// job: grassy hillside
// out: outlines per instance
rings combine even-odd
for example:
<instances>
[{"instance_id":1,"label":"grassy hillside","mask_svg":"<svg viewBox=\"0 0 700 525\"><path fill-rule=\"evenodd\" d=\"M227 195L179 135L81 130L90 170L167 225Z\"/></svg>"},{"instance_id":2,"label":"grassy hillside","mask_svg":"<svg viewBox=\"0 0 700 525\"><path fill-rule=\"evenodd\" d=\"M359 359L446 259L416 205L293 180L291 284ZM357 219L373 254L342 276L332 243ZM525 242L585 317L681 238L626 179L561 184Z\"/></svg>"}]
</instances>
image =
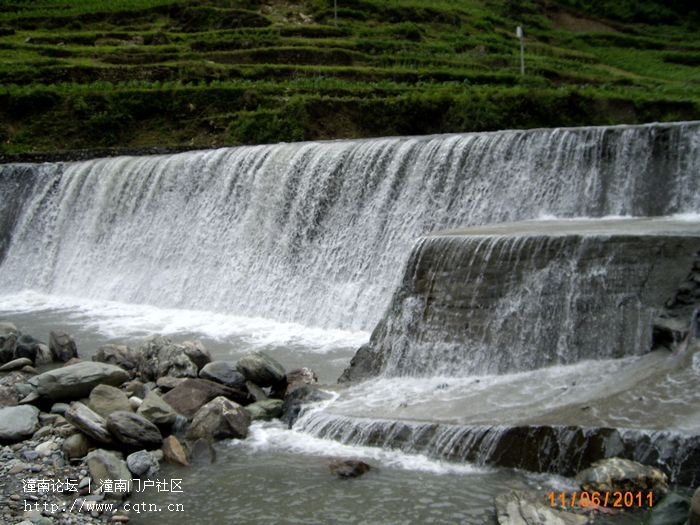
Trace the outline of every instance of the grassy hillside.
<instances>
[{"instance_id":1,"label":"grassy hillside","mask_svg":"<svg viewBox=\"0 0 700 525\"><path fill-rule=\"evenodd\" d=\"M484 0L337 0L337 22L332 0L5 0L0 5L0 153L6 156L22 153L104 147L201 147L296 140L573 125L700 119L700 39L697 10L688 1ZM514 32L518 24L525 30L525 75L520 74L519 43Z\"/></svg>"}]
</instances>

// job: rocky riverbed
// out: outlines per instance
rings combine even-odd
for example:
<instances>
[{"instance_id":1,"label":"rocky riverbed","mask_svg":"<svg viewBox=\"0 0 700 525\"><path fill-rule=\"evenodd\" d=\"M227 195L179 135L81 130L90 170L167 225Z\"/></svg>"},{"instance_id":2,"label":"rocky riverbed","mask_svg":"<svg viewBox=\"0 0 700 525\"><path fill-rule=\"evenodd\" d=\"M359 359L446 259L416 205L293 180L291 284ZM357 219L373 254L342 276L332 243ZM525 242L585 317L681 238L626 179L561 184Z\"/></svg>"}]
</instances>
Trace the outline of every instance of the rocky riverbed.
<instances>
[{"instance_id":1,"label":"rocky riverbed","mask_svg":"<svg viewBox=\"0 0 700 525\"><path fill-rule=\"evenodd\" d=\"M76 344L68 333L51 332L48 345L19 331L12 323L0 323L0 456L2 460L0 490L4 504L0 515L4 523L62 524L128 522L133 511L130 494L150 489L178 492L181 480L158 478L159 464L164 461L185 466L192 461L213 461L212 441L231 438L245 439L252 420L280 418L291 426L305 401L322 399L326 394L317 388L317 375L308 368L287 372L282 365L262 352L250 352L234 362L213 360L201 343L193 341L176 344L164 337L151 337L135 348L118 345L105 345L87 362L79 358Z\"/></svg>"},{"instance_id":2,"label":"rocky riverbed","mask_svg":"<svg viewBox=\"0 0 700 525\"><path fill-rule=\"evenodd\" d=\"M223 439L246 439L252 420L279 419L291 428L306 403L325 399L330 395L318 387L316 374L307 367L287 372L281 364L262 352L249 352L235 361L213 360L202 344L196 341L176 343L165 337L150 337L135 347L109 344L101 346L90 361L79 359L77 346L68 333L51 332L48 345L21 333L11 323L0 323L0 475L1 521L5 523L44 524L126 523L149 509L134 496L149 490L182 492L183 480L160 474L163 461L183 466L213 462L216 454L213 442ZM540 493L513 492L500 494L494 502L498 524L596 523L611 519L627 524L630 512L646 512L653 501L655 523L683 523L690 513L690 524L697 524L698 494L691 503L687 497L668 496L667 476L658 469L615 458L603 461L578 474L575 491L551 493L546 501ZM347 457L329 461L329 477L352 478L365 474L371 467L367 463ZM616 494L622 494L621 507L614 505Z\"/></svg>"}]
</instances>

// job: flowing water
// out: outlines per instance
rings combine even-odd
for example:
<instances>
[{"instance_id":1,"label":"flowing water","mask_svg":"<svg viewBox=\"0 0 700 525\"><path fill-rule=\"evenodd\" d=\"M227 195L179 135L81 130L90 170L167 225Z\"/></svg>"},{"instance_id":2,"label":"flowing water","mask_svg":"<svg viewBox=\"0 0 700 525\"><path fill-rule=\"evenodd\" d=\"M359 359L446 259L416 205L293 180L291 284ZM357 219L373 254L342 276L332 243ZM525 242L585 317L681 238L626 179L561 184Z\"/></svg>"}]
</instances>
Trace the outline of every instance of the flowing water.
<instances>
[{"instance_id":1,"label":"flowing water","mask_svg":"<svg viewBox=\"0 0 700 525\"><path fill-rule=\"evenodd\" d=\"M246 147L148 157L121 157L72 163L0 165L0 318L15 322L22 331L46 339L50 329L64 329L74 334L83 355L90 356L104 341L137 344L142 337L160 332L176 339L201 338L217 359L233 359L251 349L266 350L290 369L301 365L315 367L324 383L332 384L385 311L416 238L437 230L540 217L652 216L696 213L700 205L700 123L524 131ZM406 410L405 421L459 424L458 418L479 419L470 411L461 411L467 400L480 399L470 383L495 386L491 401L507 405L524 383L518 374L514 377L427 378L425 383L382 378L376 390L341 392L335 402L305 415L291 431L272 424L254 424L250 440L220 443L216 464L181 470L166 468L160 477L183 477L183 494L151 492L134 496L134 502L183 503L186 512L152 512L137 518L135 523L259 523L264 521L297 523L494 523L492 496L509 489L526 488L542 495L567 485L568 479L445 461L438 447L391 450L368 446L354 421L343 427L356 429L353 438L322 439L326 418L354 416L377 422ZM377 467L362 479L335 480L326 469L329 457L361 456ZM603 371L626 365L648 370L648 361L595 362ZM579 381L589 371L566 367L553 375ZM380 411L371 405L377 391L386 394ZM575 388L570 395L583 402L587 394ZM537 410L513 404L510 413Z\"/></svg>"}]
</instances>

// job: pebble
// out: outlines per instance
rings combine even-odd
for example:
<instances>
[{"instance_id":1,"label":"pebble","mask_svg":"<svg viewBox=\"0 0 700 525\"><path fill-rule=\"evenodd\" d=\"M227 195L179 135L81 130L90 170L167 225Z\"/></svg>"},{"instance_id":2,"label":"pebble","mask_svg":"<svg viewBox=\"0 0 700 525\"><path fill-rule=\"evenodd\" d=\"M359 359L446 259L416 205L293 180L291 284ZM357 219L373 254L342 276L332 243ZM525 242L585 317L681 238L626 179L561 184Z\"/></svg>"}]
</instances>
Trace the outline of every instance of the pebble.
<instances>
[{"instance_id":1,"label":"pebble","mask_svg":"<svg viewBox=\"0 0 700 525\"><path fill-rule=\"evenodd\" d=\"M61 448L65 438L60 431L66 427L63 418L56 418L53 423L41 428L33 437L22 442L0 448L0 501L5 502L0 507L0 523L32 525L103 525L107 523L127 523L129 518L116 500L113 512L68 512L52 513L50 505L54 505L59 509L69 509L74 500L79 497L78 493L71 493L56 491L41 492L25 491L27 480L34 479L63 480L79 480L84 499L88 501L101 501L104 496L100 494L89 494L90 478L84 463L72 464L64 460ZM44 504L50 507L46 512ZM28 509L28 505L37 506Z\"/></svg>"}]
</instances>

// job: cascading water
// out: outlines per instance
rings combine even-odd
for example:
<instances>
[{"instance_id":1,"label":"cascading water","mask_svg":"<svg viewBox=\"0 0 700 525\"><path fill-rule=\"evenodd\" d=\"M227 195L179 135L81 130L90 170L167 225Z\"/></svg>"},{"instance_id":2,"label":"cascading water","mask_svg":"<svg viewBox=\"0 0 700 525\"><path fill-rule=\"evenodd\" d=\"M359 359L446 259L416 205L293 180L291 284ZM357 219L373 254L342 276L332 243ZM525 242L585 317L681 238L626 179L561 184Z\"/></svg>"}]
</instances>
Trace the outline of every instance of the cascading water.
<instances>
[{"instance_id":1,"label":"cascading water","mask_svg":"<svg viewBox=\"0 0 700 525\"><path fill-rule=\"evenodd\" d=\"M8 292L31 289L53 294L264 317L316 326L371 330L386 306L415 237L439 229L552 215L562 216L651 215L690 212L700 207L700 124L684 124L545 130L247 147L152 157L126 157L53 165L4 165L0 174L1 266Z\"/></svg>"},{"instance_id":2,"label":"cascading water","mask_svg":"<svg viewBox=\"0 0 700 525\"><path fill-rule=\"evenodd\" d=\"M246 147L148 157L122 157L70 163L0 165L0 274L4 277L0 311L25 289L65 299L66 310L43 309L19 318L27 324L43 322L52 329L67 317L90 326L98 314L116 321L158 315L158 326L177 327L178 312L187 309L186 335L209 323L227 325L235 315L252 317L266 336L282 327L267 320L349 330L372 330L390 303L417 238L435 231L542 217L659 216L696 213L700 204L700 123L524 131ZM610 360L585 361L619 355L607 348L577 352L575 334L559 333L550 353L565 357L538 371L488 357L490 346L515 343L504 336L509 319L514 321L509 333L524 333L521 359L541 367L553 363L537 352L537 336L550 321L580 330L580 320L566 318L561 304L553 304L537 330L522 332L539 303L565 288L565 305L588 301L581 289L601 281L604 263L580 274L577 261L563 261L561 268L548 268L530 281L528 297L505 293L497 304L512 316L498 320L504 333L480 331L479 366L470 368L451 353L430 355L429 350L444 335L437 331L403 354L393 355L383 377L344 389L330 404L305 412L291 431L272 424L254 424L250 439L232 443L215 469L193 467L187 474L185 499L189 513L135 516L134 523L221 523L240 511L252 522L297 520L304 523L367 522L356 510L374 505L376 522L488 523L494 494L533 484L524 475L432 461L425 457L571 473L593 454L625 453L646 462L664 464L679 483L697 483L692 474L700 444L686 436L699 433L697 367L691 351L678 362L661 353ZM479 289L491 261L501 256L524 273L537 268L537 254L564 249L554 241L532 236L506 241L483 237L466 264L472 286ZM379 476L366 485L328 484L327 471L313 465L319 455L362 455L382 465ZM294 343L271 347L288 367L333 365L321 371L326 380L336 377L350 357L347 345L331 355ZM417 317L429 311L436 321L456 320L436 303L413 298ZM642 308L625 333L646 342L649 312ZM446 238L433 245L440 261L458 260L458 243ZM212 353L219 359L230 359L248 347L224 339ZM143 331L115 330L107 336L130 343ZM418 258L427 245L423 240L412 253ZM590 295L603 302L600 283ZM561 425L560 414L573 420L572 426ZM234 481L247 490L227 490ZM531 452L544 441L548 450ZM413 366L426 373L404 373ZM560 279L565 268L572 281Z\"/></svg>"}]
</instances>

